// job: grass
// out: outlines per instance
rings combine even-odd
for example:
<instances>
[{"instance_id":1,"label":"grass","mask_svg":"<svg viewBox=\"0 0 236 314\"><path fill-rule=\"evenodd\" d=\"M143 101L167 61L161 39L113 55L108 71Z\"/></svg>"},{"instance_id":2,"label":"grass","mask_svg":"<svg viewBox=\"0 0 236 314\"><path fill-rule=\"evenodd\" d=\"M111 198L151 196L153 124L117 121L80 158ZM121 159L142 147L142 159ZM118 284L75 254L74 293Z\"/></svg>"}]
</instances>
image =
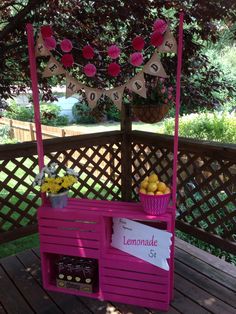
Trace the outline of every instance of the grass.
<instances>
[{"instance_id":1,"label":"grass","mask_svg":"<svg viewBox=\"0 0 236 314\"><path fill-rule=\"evenodd\" d=\"M23 237L19 239L9 242L6 243L1 245L0 254L0 258L2 258L8 256L14 255L18 253L27 249L34 248L39 246L39 241L38 234L39 233L24 237Z\"/></svg>"},{"instance_id":2,"label":"grass","mask_svg":"<svg viewBox=\"0 0 236 314\"><path fill-rule=\"evenodd\" d=\"M176 236L181 239L203 250L209 253L225 260L225 261L230 263L236 266L236 255L231 254L219 248L217 248L210 244L196 238L190 235L185 233L178 230L176 230Z\"/></svg>"}]
</instances>

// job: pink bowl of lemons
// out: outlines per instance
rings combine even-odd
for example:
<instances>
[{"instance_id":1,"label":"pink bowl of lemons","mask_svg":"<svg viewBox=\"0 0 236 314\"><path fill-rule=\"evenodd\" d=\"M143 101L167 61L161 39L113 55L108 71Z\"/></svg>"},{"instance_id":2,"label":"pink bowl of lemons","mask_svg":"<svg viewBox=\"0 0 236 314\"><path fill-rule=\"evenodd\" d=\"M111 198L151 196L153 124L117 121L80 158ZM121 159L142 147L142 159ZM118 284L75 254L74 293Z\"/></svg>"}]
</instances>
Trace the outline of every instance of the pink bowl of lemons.
<instances>
[{"instance_id":1,"label":"pink bowl of lemons","mask_svg":"<svg viewBox=\"0 0 236 314\"><path fill-rule=\"evenodd\" d=\"M165 213L168 207L171 195L171 190L164 182L160 181L159 180L158 175L152 172L149 176L145 177L145 179L141 182L139 192L139 198L145 212L151 215L159 215Z\"/></svg>"}]
</instances>

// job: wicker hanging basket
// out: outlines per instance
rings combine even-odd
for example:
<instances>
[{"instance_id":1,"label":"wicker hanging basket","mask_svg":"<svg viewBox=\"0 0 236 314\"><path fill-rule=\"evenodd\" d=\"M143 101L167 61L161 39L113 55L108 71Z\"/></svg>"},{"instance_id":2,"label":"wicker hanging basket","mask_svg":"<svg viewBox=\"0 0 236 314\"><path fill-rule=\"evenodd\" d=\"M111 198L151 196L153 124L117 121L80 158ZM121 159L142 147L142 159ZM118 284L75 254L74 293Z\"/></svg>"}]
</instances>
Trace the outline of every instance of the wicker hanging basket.
<instances>
[{"instance_id":1,"label":"wicker hanging basket","mask_svg":"<svg viewBox=\"0 0 236 314\"><path fill-rule=\"evenodd\" d=\"M170 106L165 104L165 105L160 106L150 105L145 105L141 106L139 105L137 106L133 105L133 112L136 117L141 121L147 123L155 123L160 121L165 117L168 112L170 108Z\"/></svg>"}]
</instances>

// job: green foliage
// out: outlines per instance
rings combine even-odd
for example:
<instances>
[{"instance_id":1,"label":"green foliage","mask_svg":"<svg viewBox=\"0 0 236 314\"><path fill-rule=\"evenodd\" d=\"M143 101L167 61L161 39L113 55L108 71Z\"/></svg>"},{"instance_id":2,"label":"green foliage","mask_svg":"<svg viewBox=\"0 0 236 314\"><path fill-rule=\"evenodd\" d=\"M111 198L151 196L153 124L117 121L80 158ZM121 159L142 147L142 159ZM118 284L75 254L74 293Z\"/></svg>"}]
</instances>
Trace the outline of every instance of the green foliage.
<instances>
[{"instance_id":1,"label":"green foliage","mask_svg":"<svg viewBox=\"0 0 236 314\"><path fill-rule=\"evenodd\" d=\"M68 117L63 115L60 115L61 110L60 107L55 104L42 103L40 106L41 119L41 123L45 125L55 126L59 126L68 125ZM18 105L15 101L12 101L8 108L9 109L4 112L4 116L10 119L14 119L22 121L33 122L34 120L34 111L32 107L27 107Z\"/></svg>"},{"instance_id":2,"label":"green foliage","mask_svg":"<svg viewBox=\"0 0 236 314\"><path fill-rule=\"evenodd\" d=\"M119 109L113 104L112 105L111 104L107 110L107 119L109 120L116 121L120 121L121 117L121 113Z\"/></svg>"},{"instance_id":3,"label":"green foliage","mask_svg":"<svg viewBox=\"0 0 236 314\"><path fill-rule=\"evenodd\" d=\"M81 101L83 102L79 102L73 105L72 109L72 113L75 121L77 123L96 123L96 118L91 114L91 110L85 101Z\"/></svg>"},{"instance_id":4,"label":"green foliage","mask_svg":"<svg viewBox=\"0 0 236 314\"><path fill-rule=\"evenodd\" d=\"M216 247L198 239L190 235L185 233L178 230L176 230L176 236L181 239L195 246L212 254L221 258L223 258L228 262L233 264L236 265L236 256L227 252L224 251L219 248L216 248Z\"/></svg>"},{"instance_id":5,"label":"green foliage","mask_svg":"<svg viewBox=\"0 0 236 314\"><path fill-rule=\"evenodd\" d=\"M194 138L204 140L218 141L226 143L236 143L236 115L225 112L215 112L211 113L206 111L205 113L193 114L187 115L180 117L179 126L179 136ZM160 131L163 133L173 135L174 133L174 120L175 119L171 118L164 121Z\"/></svg>"},{"instance_id":6,"label":"green foliage","mask_svg":"<svg viewBox=\"0 0 236 314\"><path fill-rule=\"evenodd\" d=\"M4 244L1 244L0 257L1 258L8 256L17 254L18 253L27 249L29 249L39 247L39 241L38 234L34 234L34 235L29 236L18 239Z\"/></svg>"},{"instance_id":7,"label":"green foliage","mask_svg":"<svg viewBox=\"0 0 236 314\"><path fill-rule=\"evenodd\" d=\"M145 105L150 106L156 106L160 107L167 104L171 106L173 105L173 87L169 85L170 86L168 86L163 78L157 79L159 78L148 76L146 76L145 79L147 91L147 97L145 98L140 96L140 95L133 93L132 98L133 96L133 105L137 106L141 106Z\"/></svg>"},{"instance_id":8,"label":"green foliage","mask_svg":"<svg viewBox=\"0 0 236 314\"><path fill-rule=\"evenodd\" d=\"M32 122L34 118L34 113L33 108L29 107L22 106L17 104L16 101L11 101L10 106L9 104L8 110L4 111L4 116L10 119L14 119L22 121L27 121Z\"/></svg>"},{"instance_id":9,"label":"green foliage","mask_svg":"<svg viewBox=\"0 0 236 314\"><path fill-rule=\"evenodd\" d=\"M60 115L61 110L59 106L55 104L51 104L43 103L40 105L41 119L41 123L45 125L56 126L61 126L68 125L69 121L68 122L68 117L64 115Z\"/></svg>"},{"instance_id":10,"label":"green foliage","mask_svg":"<svg viewBox=\"0 0 236 314\"><path fill-rule=\"evenodd\" d=\"M10 128L7 126L3 126L1 127L0 128L0 144L11 144L16 143L16 140L10 139Z\"/></svg>"}]
</instances>

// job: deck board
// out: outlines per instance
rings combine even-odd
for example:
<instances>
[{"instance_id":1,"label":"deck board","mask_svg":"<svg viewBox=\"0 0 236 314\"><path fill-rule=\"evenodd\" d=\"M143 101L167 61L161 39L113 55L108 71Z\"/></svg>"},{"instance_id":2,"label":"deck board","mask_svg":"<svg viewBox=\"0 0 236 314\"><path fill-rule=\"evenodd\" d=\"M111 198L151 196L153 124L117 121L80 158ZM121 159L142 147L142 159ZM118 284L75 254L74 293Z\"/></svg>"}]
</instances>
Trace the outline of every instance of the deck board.
<instances>
[{"instance_id":1,"label":"deck board","mask_svg":"<svg viewBox=\"0 0 236 314\"><path fill-rule=\"evenodd\" d=\"M164 312L119 303L100 301L85 297L80 297L53 292L45 291L42 285L39 251L38 248L19 253L15 256L8 257L0 260L0 313L16 314L41 313L100 314L160 314ZM182 241L177 239L176 243L175 260L175 284L174 299L171 303L169 314L187 313L185 314L224 313L230 314L236 313L236 267L233 266L213 256Z\"/></svg>"}]
</instances>

